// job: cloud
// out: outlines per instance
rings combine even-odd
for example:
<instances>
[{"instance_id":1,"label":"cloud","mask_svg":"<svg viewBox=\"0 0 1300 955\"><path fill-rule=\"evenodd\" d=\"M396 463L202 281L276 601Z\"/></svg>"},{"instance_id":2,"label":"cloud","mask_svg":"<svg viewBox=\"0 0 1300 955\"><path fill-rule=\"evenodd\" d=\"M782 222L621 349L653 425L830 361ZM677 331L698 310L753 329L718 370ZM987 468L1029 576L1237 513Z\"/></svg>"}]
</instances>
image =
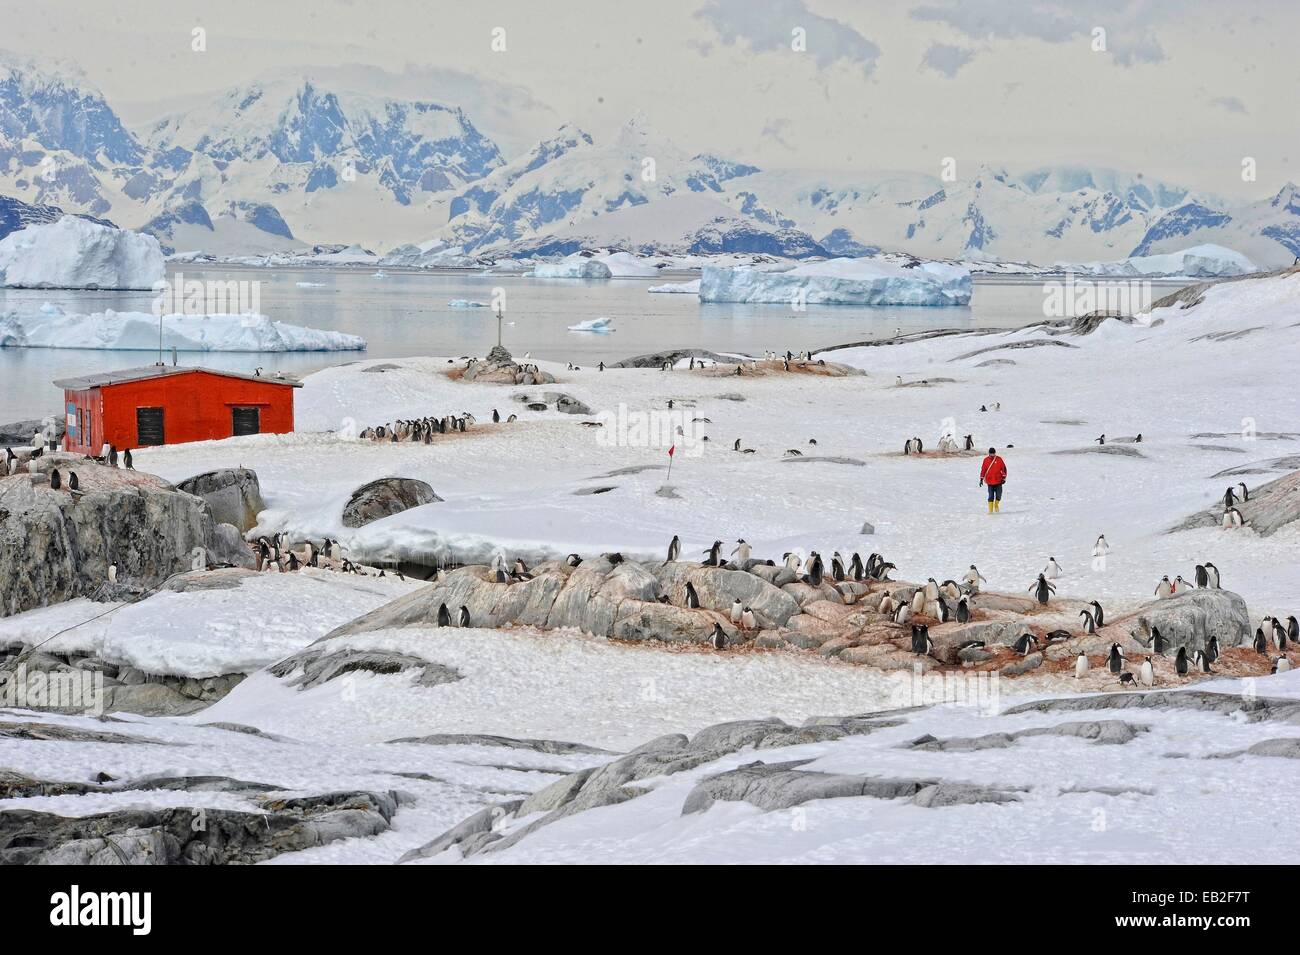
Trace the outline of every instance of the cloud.
<instances>
[{"instance_id":1,"label":"cloud","mask_svg":"<svg viewBox=\"0 0 1300 955\"><path fill-rule=\"evenodd\" d=\"M1211 104L1228 112L1242 114L1248 114L1249 112L1242 100L1234 96L1222 97L1212 99Z\"/></svg>"},{"instance_id":2,"label":"cloud","mask_svg":"<svg viewBox=\"0 0 1300 955\"><path fill-rule=\"evenodd\" d=\"M724 45L746 45L753 50L771 52L792 52L796 29L802 30L806 40L804 55L811 56L822 69L842 62L857 66L868 76L874 72L882 49L846 23L812 13L801 0L709 0L695 15L713 28Z\"/></svg>"},{"instance_id":3,"label":"cloud","mask_svg":"<svg viewBox=\"0 0 1300 955\"><path fill-rule=\"evenodd\" d=\"M1106 30L1106 51L1122 66L1163 62L1165 54L1153 31L1154 22L1163 18L1168 8L1158 3L1133 5L1121 0L1095 0L1091 3L1007 3L1003 0L942 0L915 8L910 12L913 19L943 24L972 40L1014 39L1029 38L1051 43L1061 43L1085 40L1092 42L1094 29Z\"/></svg>"},{"instance_id":4,"label":"cloud","mask_svg":"<svg viewBox=\"0 0 1300 955\"><path fill-rule=\"evenodd\" d=\"M957 46L938 43L931 45L926 51L922 59L921 66L938 72L950 78L954 77L961 68L972 60L975 54L973 50Z\"/></svg>"}]
</instances>

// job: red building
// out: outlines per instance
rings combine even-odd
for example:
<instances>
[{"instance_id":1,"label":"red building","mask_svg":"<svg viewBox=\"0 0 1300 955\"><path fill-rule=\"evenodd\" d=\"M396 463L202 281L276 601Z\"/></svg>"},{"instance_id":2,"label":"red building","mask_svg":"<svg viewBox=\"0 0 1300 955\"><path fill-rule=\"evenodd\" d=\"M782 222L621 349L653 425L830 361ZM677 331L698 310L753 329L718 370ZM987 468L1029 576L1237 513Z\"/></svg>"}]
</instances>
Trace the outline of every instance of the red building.
<instances>
[{"instance_id":1,"label":"red building","mask_svg":"<svg viewBox=\"0 0 1300 955\"><path fill-rule=\"evenodd\" d=\"M157 445L226 438L234 435L292 432L294 425L294 388L301 387L301 382L203 368L156 365L54 381L63 390L67 420L64 449L99 456L107 443L121 450Z\"/></svg>"}]
</instances>

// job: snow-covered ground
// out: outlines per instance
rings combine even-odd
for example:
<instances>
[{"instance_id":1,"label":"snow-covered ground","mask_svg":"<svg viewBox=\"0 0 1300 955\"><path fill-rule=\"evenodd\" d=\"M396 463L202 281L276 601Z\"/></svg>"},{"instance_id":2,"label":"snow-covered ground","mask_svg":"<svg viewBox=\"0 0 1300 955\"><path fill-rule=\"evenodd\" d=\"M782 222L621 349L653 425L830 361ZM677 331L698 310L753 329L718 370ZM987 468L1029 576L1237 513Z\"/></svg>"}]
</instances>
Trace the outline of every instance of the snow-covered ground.
<instances>
[{"instance_id":1,"label":"snow-covered ground","mask_svg":"<svg viewBox=\"0 0 1300 955\"><path fill-rule=\"evenodd\" d=\"M271 319L263 315L218 314L204 315L167 314L161 317L163 349L183 351L266 352L345 351L364 350L367 343L360 336L299 326ZM36 314L0 316L0 347L157 351L159 347L159 316L141 312L106 312L90 314L70 314L48 303Z\"/></svg>"}]
</instances>

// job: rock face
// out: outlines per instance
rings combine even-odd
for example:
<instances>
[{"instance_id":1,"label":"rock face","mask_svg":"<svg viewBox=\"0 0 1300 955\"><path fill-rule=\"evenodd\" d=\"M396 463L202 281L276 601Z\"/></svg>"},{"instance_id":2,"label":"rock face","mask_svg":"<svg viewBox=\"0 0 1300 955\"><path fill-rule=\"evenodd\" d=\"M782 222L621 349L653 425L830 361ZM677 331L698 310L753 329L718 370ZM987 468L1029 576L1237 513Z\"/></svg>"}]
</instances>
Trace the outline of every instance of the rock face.
<instances>
[{"instance_id":1,"label":"rock face","mask_svg":"<svg viewBox=\"0 0 1300 955\"><path fill-rule=\"evenodd\" d=\"M240 531L247 531L257 524L257 515L266 508L260 492L260 485L256 472L250 469L229 468L204 473L187 479L176 484L179 490L201 497L208 503L214 522L232 525Z\"/></svg>"},{"instance_id":2,"label":"rock face","mask_svg":"<svg viewBox=\"0 0 1300 955\"><path fill-rule=\"evenodd\" d=\"M343 510L342 523L348 528L356 528L417 506L442 501L428 483L416 479L402 478L383 478L364 485L354 492Z\"/></svg>"},{"instance_id":3,"label":"rock face","mask_svg":"<svg viewBox=\"0 0 1300 955\"><path fill-rule=\"evenodd\" d=\"M1300 519L1300 471L1295 471L1250 491L1250 498L1246 501L1237 500L1235 505L1242 515L1245 525L1261 536L1270 536L1281 528ZM1214 506L1191 516L1169 531L1173 532L1203 527L1222 527L1223 504L1219 501Z\"/></svg>"},{"instance_id":4,"label":"rock face","mask_svg":"<svg viewBox=\"0 0 1300 955\"><path fill-rule=\"evenodd\" d=\"M108 564L117 563L119 584L140 589L158 584L173 573L191 569L196 559L206 562L209 545L214 543L215 524L204 500L179 491L155 476L97 465L69 455L47 454L35 462L37 473L0 478L0 615L6 615L80 596L92 596L106 583ZM61 490L49 488L49 470L59 468L65 481ZM81 491L75 495L66 488L69 468L78 475Z\"/></svg>"},{"instance_id":5,"label":"rock face","mask_svg":"<svg viewBox=\"0 0 1300 955\"><path fill-rule=\"evenodd\" d=\"M462 380L469 381L532 385L554 383L554 376L531 365L526 368L515 361L509 351L499 344L492 347L484 360L471 362L462 375Z\"/></svg>"},{"instance_id":6,"label":"rock face","mask_svg":"<svg viewBox=\"0 0 1300 955\"><path fill-rule=\"evenodd\" d=\"M1145 645L1151 642L1153 627L1158 628L1163 639L1168 640L1171 647L1187 646L1189 656L1196 650L1204 650L1210 636L1217 636L1221 648L1237 646L1249 642L1252 632L1246 603L1239 595L1225 590L1198 589L1184 591L1149 605L1136 614L1136 626L1133 632L1134 638Z\"/></svg>"}]
</instances>

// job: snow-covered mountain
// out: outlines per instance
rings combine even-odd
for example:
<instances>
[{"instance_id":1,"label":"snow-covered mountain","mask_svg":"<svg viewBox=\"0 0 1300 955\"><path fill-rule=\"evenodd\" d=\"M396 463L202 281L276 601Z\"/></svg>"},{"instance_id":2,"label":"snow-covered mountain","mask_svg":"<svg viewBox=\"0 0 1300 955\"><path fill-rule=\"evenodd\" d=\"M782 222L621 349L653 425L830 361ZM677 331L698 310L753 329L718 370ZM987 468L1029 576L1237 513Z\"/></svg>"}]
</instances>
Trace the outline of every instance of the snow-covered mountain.
<instances>
[{"instance_id":1,"label":"snow-covered mountain","mask_svg":"<svg viewBox=\"0 0 1300 955\"><path fill-rule=\"evenodd\" d=\"M65 215L64 209L54 206L29 204L10 197L0 196L0 240L11 233L32 225L46 224L56 221ZM80 217L108 226L115 225L110 221L84 215Z\"/></svg>"},{"instance_id":2,"label":"snow-covered mountain","mask_svg":"<svg viewBox=\"0 0 1300 955\"><path fill-rule=\"evenodd\" d=\"M361 243L382 252L408 244L461 250L473 256L565 252L583 245L670 252L755 251L784 256L863 255L881 248L962 260L1108 261L1213 243L1239 251L1264 267L1290 264L1300 252L1300 190L1289 182L1272 197L1252 202L1227 200L1133 174L1091 167L1055 166L1014 173L994 165L960 165L954 182L919 173L871 174L769 170L662 140L639 117L605 139L568 124L510 158L451 97L465 97L465 84L421 95L406 78L333 70L322 79L276 77L228 91L204 106L173 115L136 132L125 126L100 92L73 67L0 53L0 196L113 221L157 235L166 250L255 255L323 243Z\"/></svg>"}]
</instances>

